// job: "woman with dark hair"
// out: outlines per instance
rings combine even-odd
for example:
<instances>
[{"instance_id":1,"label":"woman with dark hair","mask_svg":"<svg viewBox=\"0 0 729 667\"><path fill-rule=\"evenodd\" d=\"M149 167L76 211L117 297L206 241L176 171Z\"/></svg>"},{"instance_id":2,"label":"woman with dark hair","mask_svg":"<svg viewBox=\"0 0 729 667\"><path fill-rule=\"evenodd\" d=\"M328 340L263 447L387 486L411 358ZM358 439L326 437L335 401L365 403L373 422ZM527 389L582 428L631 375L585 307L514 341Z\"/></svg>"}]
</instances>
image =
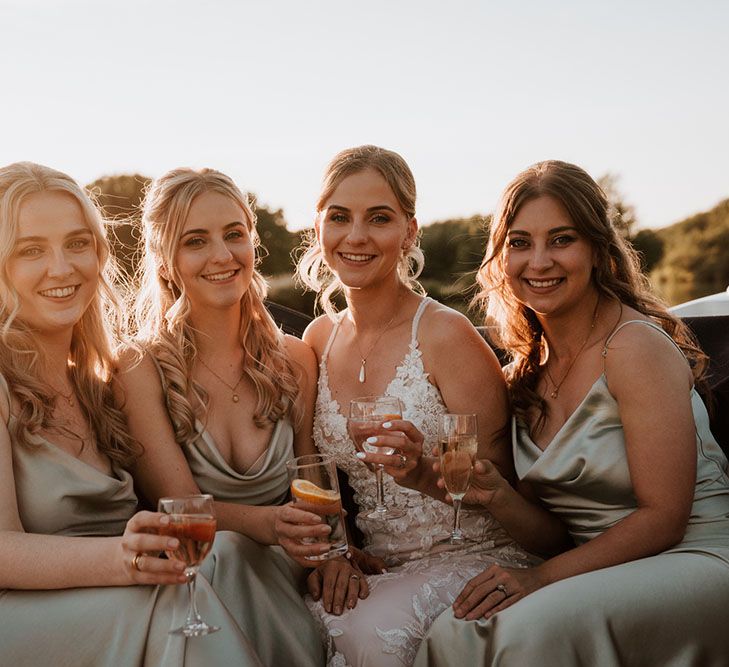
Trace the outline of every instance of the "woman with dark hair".
<instances>
[{"instance_id":1,"label":"woman with dark hair","mask_svg":"<svg viewBox=\"0 0 729 667\"><path fill-rule=\"evenodd\" d=\"M506 375L515 414L512 430L518 486L513 489L488 460L478 462L472 491L464 500L487 508L522 546L549 559L529 571L492 566L471 580L457 598L451 611L438 618L418 653L417 665L472 664L525 665L725 665L729 649L729 491L727 461L709 430L707 412L694 386L700 382L705 359L686 328L648 290L634 251L614 230L603 191L583 169L565 162L547 161L528 168L507 187L491 229L488 249L478 277L489 318L500 327L502 344L513 357Z\"/></svg>"}]
</instances>

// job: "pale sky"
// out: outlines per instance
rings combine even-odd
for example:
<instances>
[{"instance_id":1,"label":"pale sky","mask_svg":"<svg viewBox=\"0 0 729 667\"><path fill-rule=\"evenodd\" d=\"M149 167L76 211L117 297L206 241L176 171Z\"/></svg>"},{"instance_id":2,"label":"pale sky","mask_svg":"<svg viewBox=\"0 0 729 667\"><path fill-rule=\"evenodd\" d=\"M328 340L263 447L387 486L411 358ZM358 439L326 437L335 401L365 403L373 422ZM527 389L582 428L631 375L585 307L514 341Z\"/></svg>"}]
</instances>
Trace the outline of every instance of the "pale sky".
<instances>
[{"instance_id":1,"label":"pale sky","mask_svg":"<svg viewBox=\"0 0 729 667\"><path fill-rule=\"evenodd\" d=\"M492 211L502 187L519 171L535 161L554 157L578 163L596 177L612 171L643 226L663 226L711 207L729 194L729 3L722 0L616 0L597 2L586 0L369 0L357 3L347 0L0 0L0 164L29 159L59 168L85 183L107 174L139 172L154 177L175 166L214 167L226 172L269 207L283 208L291 230L310 225L323 167L338 149L371 142L400 152L414 171L418 185L420 223Z\"/></svg>"}]
</instances>

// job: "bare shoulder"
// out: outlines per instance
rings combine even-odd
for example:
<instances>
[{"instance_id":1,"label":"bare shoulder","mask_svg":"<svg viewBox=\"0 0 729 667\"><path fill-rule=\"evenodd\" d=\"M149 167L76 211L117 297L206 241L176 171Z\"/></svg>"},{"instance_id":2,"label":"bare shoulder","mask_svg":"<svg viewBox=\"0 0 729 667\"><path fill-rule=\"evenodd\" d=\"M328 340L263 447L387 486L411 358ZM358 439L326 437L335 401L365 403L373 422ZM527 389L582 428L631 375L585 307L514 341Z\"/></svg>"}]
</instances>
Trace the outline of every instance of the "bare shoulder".
<instances>
[{"instance_id":1,"label":"bare shoulder","mask_svg":"<svg viewBox=\"0 0 729 667\"><path fill-rule=\"evenodd\" d=\"M688 387L693 383L690 368L684 356L667 335L648 325L648 318L635 318L647 324L633 322L620 327L613 336L606 347L605 368L611 388L621 383L629 383L641 386L646 383L685 382Z\"/></svg>"},{"instance_id":2,"label":"bare shoulder","mask_svg":"<svg viewBox=\"0 0 729 667\"><path fill-rule=\"evenodd\" d=\"M326 315L320 315L308 325L302 337L304 342L308 344L313 349L316 354L317 358L320 358L333 327L335 323Z\"/></svg>"},{"instance_id":3,"label":"bare shoulder","mask_svg":"<svg viewBox=\"0 0 729 667\"><path fill-rule=\"evenodd\" d=\"M114 378L114 392L118 402L124 406L130 396L143 398L144 400L154 397L160 397L163 393L161 380L157 369L149 351L141 355L135 350L126 349L119 356L117 362L117 371Z\"/></svg>"},{"instance_id":4,"label":"bare shoulder","mask_svg":"<svg viewBox=\"0 0 729 667\"><path fill-rule=\"evenodd\" d=\"M434 353L458 354L465 350L479 351L483 353L488 350L493 354L489 346L474 326L466 316L451 308L437 302L432 302L424 312L421 321L418 334L419 340L422 346Z\"/></svg>"},{"instance_id":5,"label":"bare shoulder","mask_svg":"<svg viewBox=\"0 0 729 667\"><path fill-rule=\"evenodd\" d=\"M299 364L307 370L316 367L316 356L310 345L302 340L294 336L286 334L284 337L284 345L286 352L293 361Z\"/></svg>"}]
</instances>

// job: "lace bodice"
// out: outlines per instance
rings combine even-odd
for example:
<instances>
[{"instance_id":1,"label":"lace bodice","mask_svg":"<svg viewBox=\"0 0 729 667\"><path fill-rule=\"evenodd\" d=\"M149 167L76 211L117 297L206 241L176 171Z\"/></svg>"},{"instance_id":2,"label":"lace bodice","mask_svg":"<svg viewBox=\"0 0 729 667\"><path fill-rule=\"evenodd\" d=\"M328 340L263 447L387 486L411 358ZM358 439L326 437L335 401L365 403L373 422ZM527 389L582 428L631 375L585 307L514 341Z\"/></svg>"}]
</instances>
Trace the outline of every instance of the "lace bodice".
<instances>
[{"instance_id":1,"label":"lace bodice","mask_svg":"<svg viewBox=\"0 0 729 667\"><path fill-rule=\"evenodd\" d=\"M392 564L421 557L433 551L433 543L450 532L453 515L453 507L415 491L400 486L386 473L383 480L386 505L406 510L404 517L383 522L357 518L357 525L364 534L368 550ZM374 509L376 493L375 474L354 456L356 449L347 432L347 420L338 403L332 396L327 369L328 354L341 322L341 318L335 323L321 359L314 427L314 440L321 453L332 455L338 467L347 473L360 513ZM425 436L424 448L427 452L437 442L438 418L447 410L439 390L428 380L417 338L418 325L424 310L432 300L426 297L421 303L413 319L409 349L388 386L385 395L399 398L403 406L403 418L411 421ZM484 512L461 511L461 526L466 535L480 542L479 548L484 549L509 540L497 523ZM438 546L438 550L453 548Z\"/></svg>"}]
</instances>

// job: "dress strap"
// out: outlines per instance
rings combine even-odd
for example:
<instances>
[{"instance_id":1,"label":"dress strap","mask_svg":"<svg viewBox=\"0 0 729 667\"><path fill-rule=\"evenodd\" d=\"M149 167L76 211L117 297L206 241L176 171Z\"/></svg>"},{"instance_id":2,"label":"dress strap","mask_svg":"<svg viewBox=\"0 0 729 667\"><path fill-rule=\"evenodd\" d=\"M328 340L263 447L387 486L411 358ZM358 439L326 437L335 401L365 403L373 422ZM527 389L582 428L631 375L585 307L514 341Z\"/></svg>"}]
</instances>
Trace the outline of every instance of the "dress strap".
<instances>
[{"instance_id":1,"label":"dress strap","mask_svg":"<svg viewBox=\"0 0 729 667\"><path fill-rule=\"evenodd\" d=\"M324 350L322 354L322 358L321 362L326 363L330 349L338 332L340 325L345 313L343 312L339 313L335 320Z\"/></svg>"},{"instance_id":2,"label":"dress strap","mask_svg":"<svg viewBox=\"0 0 729 667\"><path fill-rule=\"evenodd\" d=\"M417 309L412 322L411 335L411 346L417 344L417 334L421 318L426 308L433 300L429 297L425 296L422 300Z\"/></svg>"},{"instance_id":3,"label":"dress strap","mask_svg":"<svg viewBox=\"0 0 729 667\"><path fill-rule=\"evenodd\" d=\"M616 334L625 326L631 324L642 324L654 329L664 335L676 348L683 356L683 352L676 342L673 339L664 329L657 324L653 322L645 320L639 320L630 320L622 323L615 328L608 337L606 341L602 353L603 361L607 355L609 344Z\"/></svg>"}]
</instances>

